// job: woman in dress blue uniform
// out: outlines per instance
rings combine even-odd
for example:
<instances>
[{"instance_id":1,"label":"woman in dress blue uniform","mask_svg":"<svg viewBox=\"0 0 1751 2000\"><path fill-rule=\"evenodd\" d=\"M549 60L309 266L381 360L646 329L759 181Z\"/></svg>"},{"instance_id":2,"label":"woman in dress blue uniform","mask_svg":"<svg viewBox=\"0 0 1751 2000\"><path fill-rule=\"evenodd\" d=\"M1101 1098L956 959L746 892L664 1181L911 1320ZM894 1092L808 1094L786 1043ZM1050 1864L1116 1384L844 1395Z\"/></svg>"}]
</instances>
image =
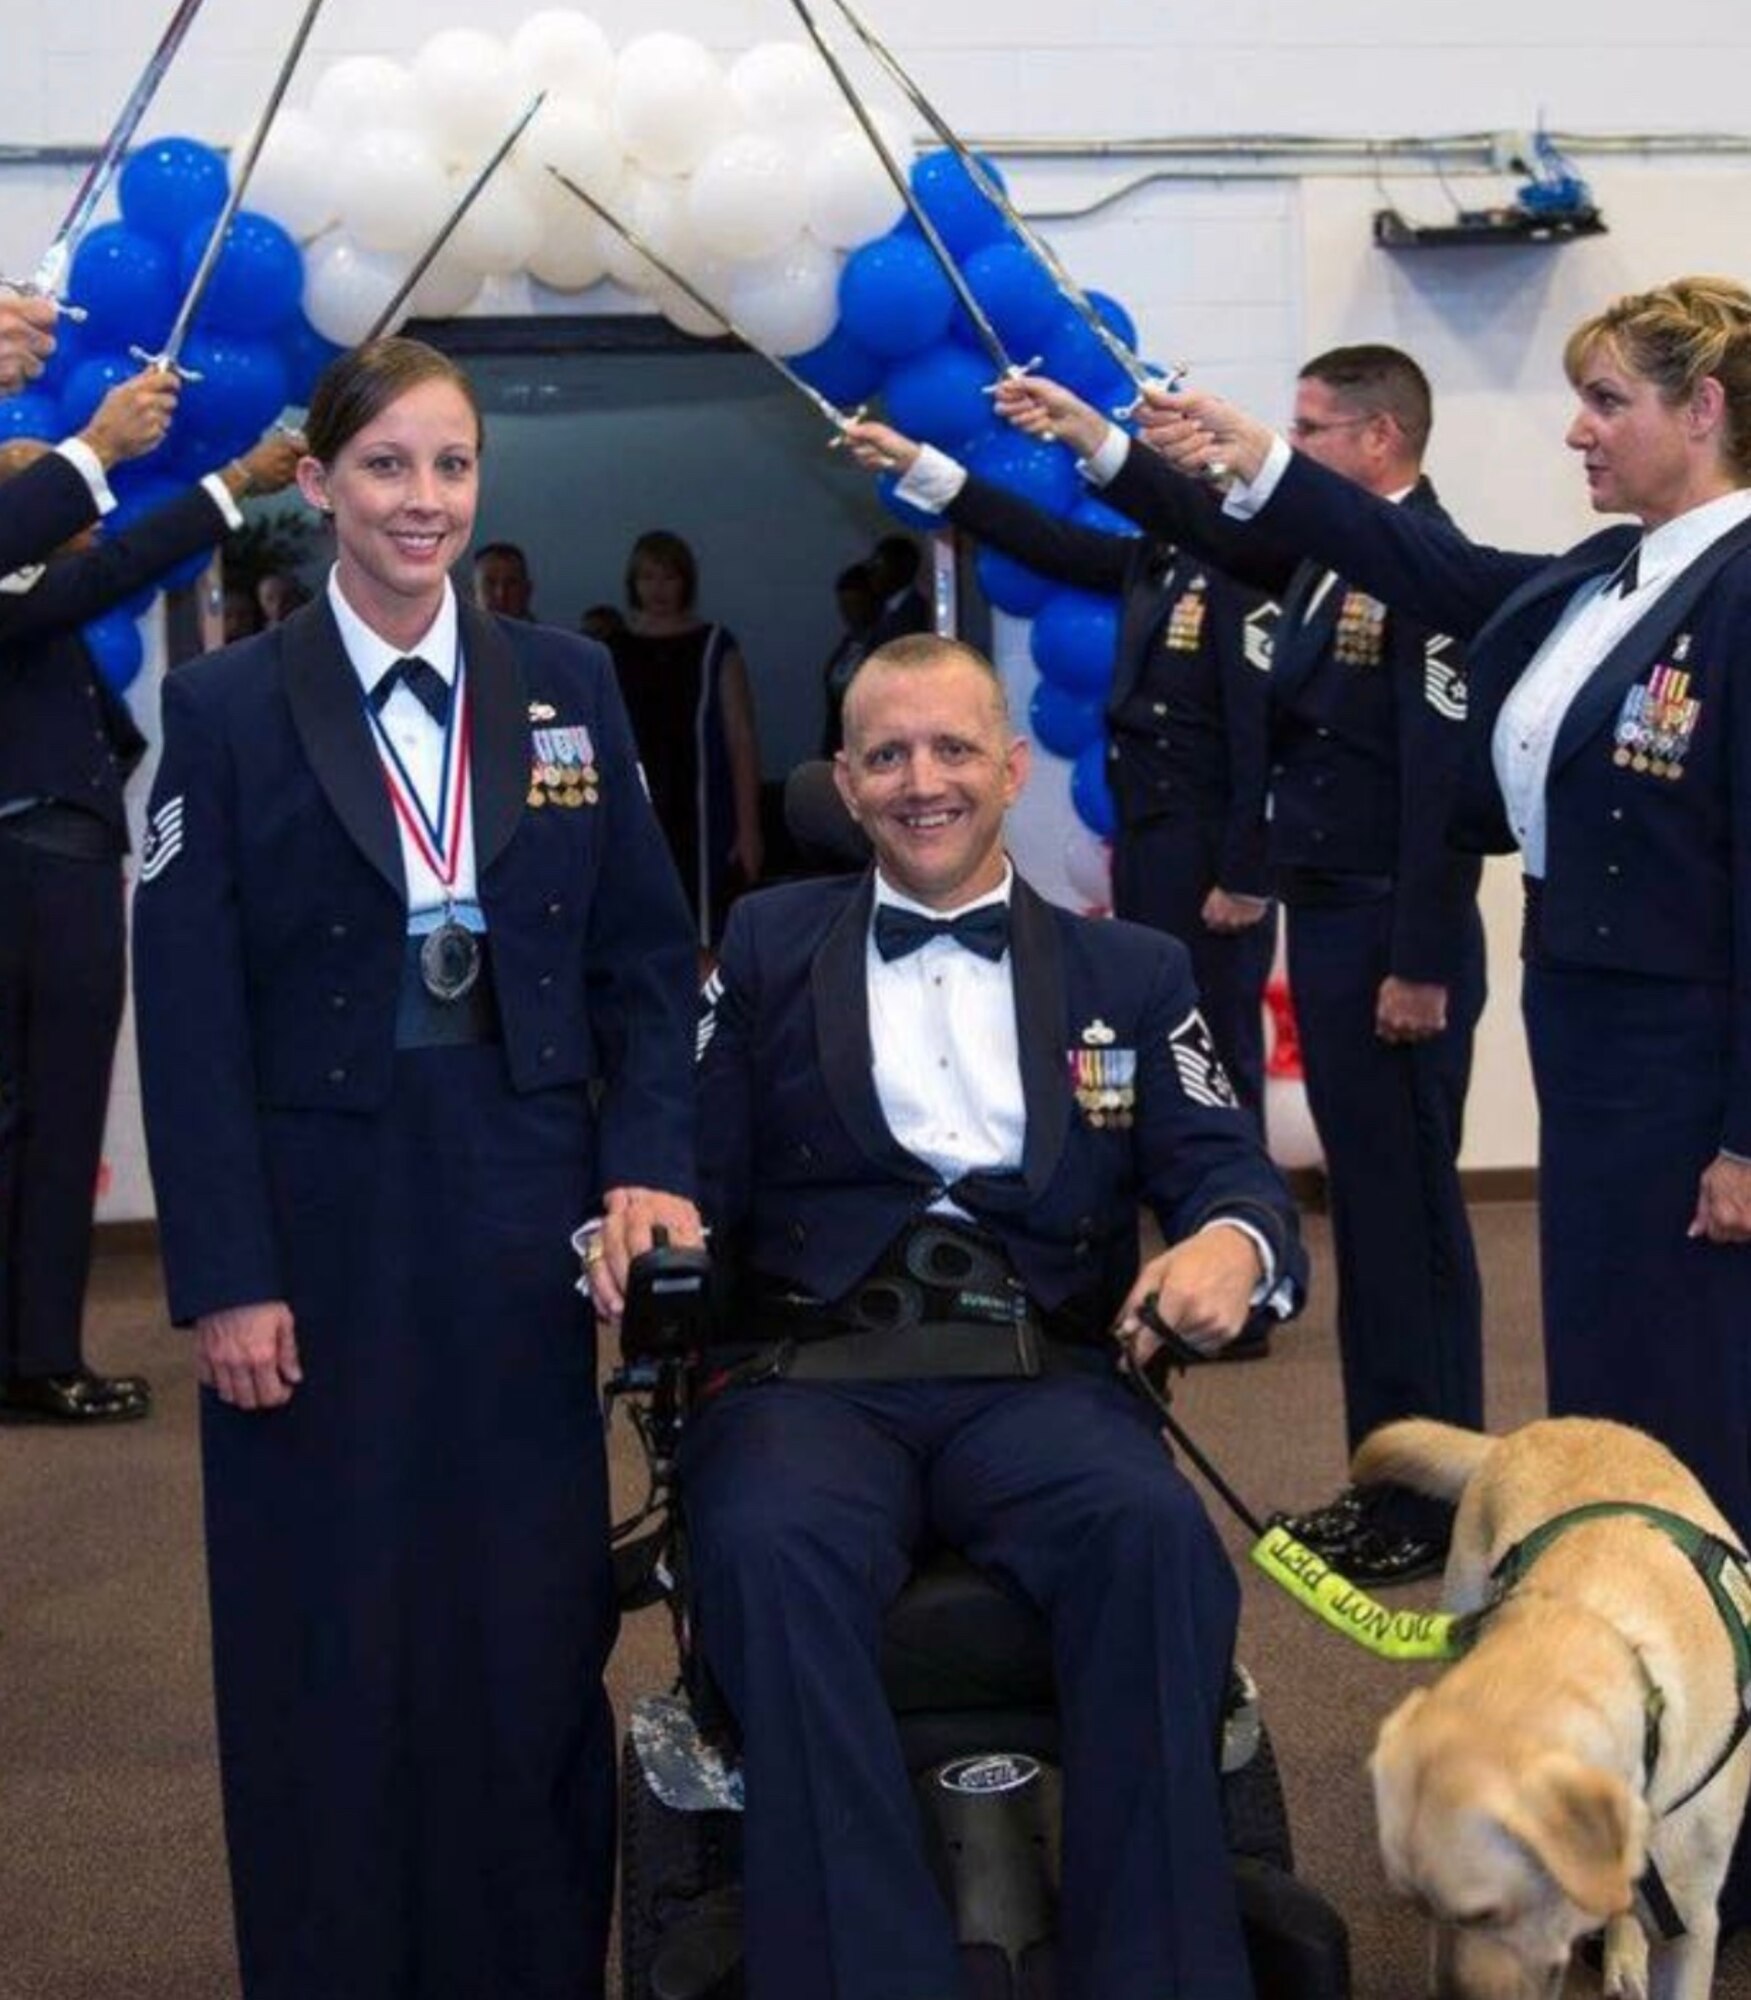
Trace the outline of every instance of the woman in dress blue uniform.
<instances>
[{"instance_id":1,"label":"woman in dress blue uniform","mask_svg":"<svg viewBox=\"0 0 1751 2000\"><path fill-rule=\"evenodd\" d=\"M1200 394L1149 415L1150 431L1180 464L1220 459L1243 478L1261 526L1469 642L1471 753L1455 812L1455 842L1487 851L1522 850L1528 887L1523 1004L1540 1109L1541 1244L1550 1404L1554 1413L1608 1415L1650 1430L1696 1470L1743 1537L1751 1535L1751 793L1751 692L1743 668L1751 633L1751 293L1727 279L1689 278L1619 300L1575 329L1563 358L1580 403L1565 442L1581 456L1594 509L1636 516L1558 557L1511 554L1472 545L1455 529L1373 501L1293 452L1255 420Z\"/></svg>"},{"instance_id":2,"label":"woman in dress blue uniform","mask_svg":"<svg viewBox=\"0 0 1751 2000\"><path fill-rule=\"evenodd\" d=\"M599 1679L613 1636L592 1316L574 1291L569 1232L600 1201L619 1268L659 1220L691 1236L693 951L682 893L643 792L609 660L593 643L460 604L447 576L474 524L481 436L477 405L454 363L416 342L389 339L340 358L316 387L299 485L335 527L338 557L325 594L280 626L179 671L165 686L165 749L141 861L136 933L137 995L147 1119L172 1314L196 1333L222 1770L243 1982L248 2000L588 2000L601 1993L612 1868L614 1733Z\"/></svg>"}]
</instances>

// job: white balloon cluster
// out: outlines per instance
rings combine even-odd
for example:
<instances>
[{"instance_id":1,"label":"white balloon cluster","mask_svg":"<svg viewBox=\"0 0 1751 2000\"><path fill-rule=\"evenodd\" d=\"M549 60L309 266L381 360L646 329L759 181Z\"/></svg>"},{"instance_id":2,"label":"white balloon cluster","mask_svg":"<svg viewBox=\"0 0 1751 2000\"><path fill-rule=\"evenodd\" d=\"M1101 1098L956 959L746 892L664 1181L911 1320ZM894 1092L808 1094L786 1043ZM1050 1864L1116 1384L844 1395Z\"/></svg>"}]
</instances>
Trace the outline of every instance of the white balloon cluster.
<instances>
[{"instance_id":1,"label":"white balloon cluster","mask_svg":"<svg viewBox=\"0 0 1751 2000\"><path fill-rule=\"evenodd\" d=\"M761 43L727 65L684 34L648 32L615 51L600 26L584 12L553 8L530 16L506 40L469 28L435 33L406 65L376 55L341 59L319 77L306 108L283 109L262 147L249 204L275 217L306 246L305 313L323 336L350 345L374 323L493 148L539 89L548 93L540 112L414 292L409 316L446 317L465 310L488 278L522 272L555 292L578 293L606 277L641 294L687 332L721 333L722 327L553 180L550 164L590 192L769 351L791 356L820 344L838 320L837 279L844 252L889 230L903 203L818 57L799 42ZM910 155L907 131L878 111L893 155Z\"/></svg>"}]
</instances>

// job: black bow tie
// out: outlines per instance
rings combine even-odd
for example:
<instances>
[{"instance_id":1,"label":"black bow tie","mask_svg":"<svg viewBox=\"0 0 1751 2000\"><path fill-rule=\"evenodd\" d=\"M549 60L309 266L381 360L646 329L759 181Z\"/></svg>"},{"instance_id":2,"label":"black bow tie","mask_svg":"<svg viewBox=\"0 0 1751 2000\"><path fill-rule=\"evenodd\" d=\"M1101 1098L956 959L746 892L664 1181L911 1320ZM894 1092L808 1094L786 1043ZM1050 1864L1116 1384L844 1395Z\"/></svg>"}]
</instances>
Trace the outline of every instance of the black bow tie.
<instances>
[{"instance_id":1,"label":"black bow tie","mask_svg":"<svg viewBox=\"0 0 1751 2000\"><path fill-rule=\"evenodd\" d=\"M414 656L397 660L381 676L371 691L369 699L374 710L381 714L398 685L405 685L440 726L448 724L452 690L440 673L427 660Z\"/></svg>"},{"instance_id":2,"label":"black bow tie","mask_svg":"<svg viewBox=\"0 0 1751 2000\"><path fill-rule=\"evenodd\" d=\"M999 962L1008 946L1010 913L1007 903L999 902L980 906L952 917L934 918L912 910L884 903L877 906L873 937L882 960L890 962L913 952L935 937L949 937L990 962Z\"/></svg>"},{"instance_id":3,"label":"black bow tie","mask_svg":"<svg viewBox=\"0 0 1751 2000\"><path fill-rule=\"evenodd\" d=\"M1617 571L1605 586L1605 593L1628 597L1637 589L1639 580L1639 563L1640 543L1638 542L1629 552Z\"/></svg>"}]
</instances>

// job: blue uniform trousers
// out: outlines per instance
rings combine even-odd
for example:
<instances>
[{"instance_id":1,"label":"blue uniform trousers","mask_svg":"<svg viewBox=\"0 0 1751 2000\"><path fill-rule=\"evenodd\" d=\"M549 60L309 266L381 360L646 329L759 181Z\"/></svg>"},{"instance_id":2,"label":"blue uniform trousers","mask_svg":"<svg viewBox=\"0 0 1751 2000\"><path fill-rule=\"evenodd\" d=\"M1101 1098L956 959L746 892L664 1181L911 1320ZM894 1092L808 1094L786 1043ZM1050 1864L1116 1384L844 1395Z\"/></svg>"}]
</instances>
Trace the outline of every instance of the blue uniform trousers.
<instances>
[{"instance_id":1,"label":"blue uniform trousers","mask_svg":"<svg viewBox=\"0 0 1751 2000\"><path fill-rule=\"evenodd\" d=\"M1110 1375L1068 1372L1025 1383L769 1384L726 1392L704 1409L685 1441L683 1467L701 1645L742 1729L747 1805L745 1833L747 1965L751 2000L949 2000L963 1992L949 1915L925 1857L917 1809L876 1666L882 1618L928 1533L994 1573L1044 1610L1051 1626L1065 1774L1060 1962L1063 2000L1242 2000L1252 1992L1221 1817L1217 1745L1238 1607L1236 1579L1200 1502L1166 1456L1147 1408Z\"/></svg>"},{"instance_id":2,"label":"blue uniform trousers","mask_svg":"<svg viewBox=\"0 0 1751 2000\"><path fill-rule=\"evenodd\" d=\"M125 930L120 860L64 858L0 836L0 1378L70 1374L82 1366L81 1328L91 1252L93 1212L115 1042L122 1016L125 980Z\"/></svg>"},{"instance_id":3,"label":"blue uniform trousers","mask_svg":"<svg viewBox=\"0 0 1751 2000\"><path fill-rule=\"evenodd\" d=\"M1162 816L1118 831L1112 853L1113 906L1115 915L1174 935L1190 952L1202 1013L1239 1100L1262 1121L1264 1098L1263 992L1274 954L1276 926L1274 910L1240 933L1224 934L1207 929L1200 913L1210 889L1218 884L1222 826L1186 817Z\"/></svg>"},{"instance_id":4,"label":"blue uniform trousers","mask_svg":"<svg viewBox=\"0 0 1751 2000\"><path fill-rule=\"evenodd\" d=\"M371 1117L265 1111L261 1128L306 1380L283 1411L252 1415L204 1398L203 1444L223 1790L245 2000L600 2000L611 1892L615 1794L613 1729L600 1678L616 1629L606 1553L606 1485L589 1316L574 1292L568 1237L590 1197L592 1126L584 1089L513 1095L496 1045L400 1053L390 1105Z\"/></svg>"},{"instance_id":5,"label":"blue uniform trousers","mask_svg":"<svg viewBox=\"0 0 1751 2000\"><path fill-rule=\"evenodd\" d=\"M1311 1109L1325 1157L1331 1205L1347 1436L1351 1449L1376 1426L1401 1416L1424 1415L1475 1428L1483 1422L1480 1279L1457 1166L1474 1031L1484 998L1483 927L1475 909L1469 915L1462 965L1448 987L1448 1028L1429 1043L1387 1044L1375 1034L1376 995L1390 967L1392 900L1382 897L1360 903L1291 907L1287 913L1288 964Z\"/></svg>"},{"instance_id":6,"label":"blue uniform trousers","mask_svg":"<svg viewBox=\"0 0 1751 2000\"><path fill-rule=\"evenodd\" d=\"M1742 1538L1751 1538L1751 1248L1688 1239L1701 1174L1719 1149L1732 1025L1730 987L1532 964L1526 966L1523 1006L1540 1107L1540 1231L1549 1404L1552 1414L1605 1416L1642 1428L1673 1450L1702 1481Z\"/></svg>"}]
</instances>

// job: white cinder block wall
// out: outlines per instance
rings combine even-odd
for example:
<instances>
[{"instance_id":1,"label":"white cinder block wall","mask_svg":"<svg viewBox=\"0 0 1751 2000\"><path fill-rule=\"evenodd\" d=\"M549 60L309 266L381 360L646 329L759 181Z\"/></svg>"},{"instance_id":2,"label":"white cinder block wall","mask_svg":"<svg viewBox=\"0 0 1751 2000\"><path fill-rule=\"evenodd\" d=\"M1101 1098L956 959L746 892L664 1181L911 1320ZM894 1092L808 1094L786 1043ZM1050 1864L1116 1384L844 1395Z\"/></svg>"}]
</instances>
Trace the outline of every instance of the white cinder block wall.
<instances>
[{"instance_id":1,"label":"white cinder block wall","mask_svg":"<svg viewBox=\"0 0 1751 2000\"><path fill-rule=\"evenodd\" d=\"M1558 362L1564 330L1604 297L1688 269L1751 275L1751 131L1743 85L1751 69L1751 11L1739 0L1671 0L1657 11L1622 0L1425 0L1228 0L1221 6L1170 8L1133 0L861 0L862 9L960 131L997 149L1024 208L1053 215L1052 236L1081 279L1119 295L1136 314L1149 352L1192 362L1200 378L1262 408L1283 408L1297 357L1342 339L1388 338L1415 351L1437 384L1438 417L1430 470L1472 533L1518 546L1559 546L1589 524L1561 439L1567 405ZM90 145L100 137L169 13L169 0L0 0L0 142L25 156L0 160L0 269L28 271L76 182L77 169L32 161L30 148ZM1419 219L1439 220L1451 203L1422 146L1445 135L1525 132L1541 117L1563 134L1658 138L1657 147L1574 149L1612 227L1609 237L1565 248L1390 254L1372 247L1368 217L1385 200ZM209 0L146 128L227 143L255 114L302 0ZM1520 1166L1534 1159L1535 1129L1515 1016L1517 903L1511 869L1497 866L1487 887L1495 994L1480 1050L1466 1159L1475 1166ZM310 45L309 74L346 52L408 56L436 29L464 24L507 33L537 7L526 0L332 0ZM797 31L784 0L601 0L589 10L618 43L658 27L694 34L725 55ZM105 1217L149 1214L130 1053L119 1068ZM1240 155L1191 161L1150 158L1126 142L1243 134L1259 141ZM1449 163L1452 197L1479 207L1508 196L1513 178ZM1294 140L1378 141L1378 157L1311 158ZM1051 158L1004 155L1002 139L1057 142Z\"/></svg>"}]
</instances>

